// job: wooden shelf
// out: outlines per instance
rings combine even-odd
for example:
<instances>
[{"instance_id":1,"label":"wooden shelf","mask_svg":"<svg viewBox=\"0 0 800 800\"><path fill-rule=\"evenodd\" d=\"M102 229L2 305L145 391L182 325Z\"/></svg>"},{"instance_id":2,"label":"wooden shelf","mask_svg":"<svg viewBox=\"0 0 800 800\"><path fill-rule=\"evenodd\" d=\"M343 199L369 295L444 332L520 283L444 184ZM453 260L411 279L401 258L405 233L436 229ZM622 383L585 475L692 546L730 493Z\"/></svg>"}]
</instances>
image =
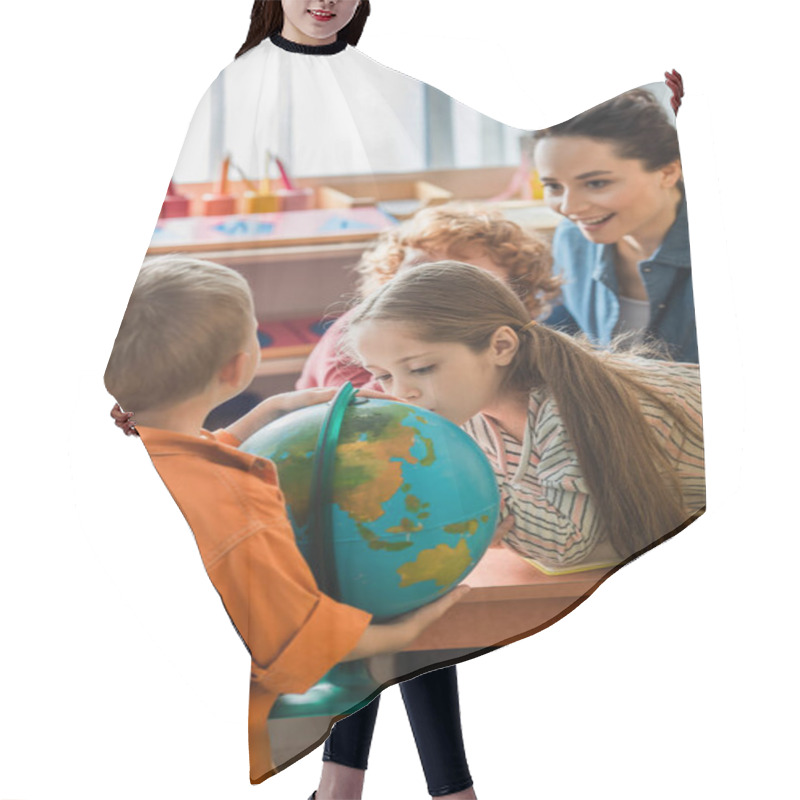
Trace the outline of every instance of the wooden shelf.
<instances>
[{"instance_id":1,"label":"wooden shelf","mask_svg":"<svg viewBox=\"0 0 800 800\"><path fill-rule=\"evenodd\" d=\"M372 246L382 227L379 212L374 208L359 208L351 221L357 223L356 214L365 214L364 223L371 223L373 229L334 230L329 234L317 230L311 238L292 238L260 232L259 219L234 216L217 220L246 228L246 234L233 233L223 240L204 234L202 222L195 228L192 223L213 218L184 218L186 223L179 223L172 244L167 236L156 243L147 253L196 252L199 257L224 264L239 271L252 288L258 319L341 314L355 296L356 278L354 268L364 251ZM415 185L414 196L420 195L420 187L436 187L434 201L452 196L455 202L484 202L503 193L514 176L516 167L487 167L362 176L345 175L297 179L297 186L317 191L327 185L350 197L369 197L381 203L409 195L408 185ZM550 237L560 219L540 201L509 200L490 204L516 223ZM305 353L294 352L263 359L257 368L256 377L262 379L260 390L267 391L289 385L291 377L300 373L311 345ZM195 211L202 194L213 190L213 184L181 184L177 190L191 199ZM231 181L230 191L236 195L247 188L242 182ZM269 215L262 215L260 221L265 224L276 221ZM421 201L430 198L422 191Z\"/></svg>"},{"instance_id":2,"label":"wooden shelf","mask_svg":"<svg viewBox=\"0 0 800 800\"><path fill-rule=\"evenodd\" d=\"M302 370L308 354L303 355L277 358L262 359L256 370L255 378L274 376L291 375L299 374ZM308 351L310 353L314 346L309 346Z\"/></svg>"},{"instance_id":3,"label":"wooden shelf","mask_svg":"<svg viewBox=\"0 0 800 800\"><path fill-rule=\"evenodd\" d=\"M372 240L366 241L334 243L323 246L306 244L290 246L260 247L250 247L233 250L229 249L221 249L203 252L202 256L204 259L221 261L229 266L237 268L241 266L254 265L263 266L282 265L294 262L304 262L312 260L316 263L335 262L344 259L352 259L355 264L363 252L372 245Z\"/></svg>"}]
</instances>

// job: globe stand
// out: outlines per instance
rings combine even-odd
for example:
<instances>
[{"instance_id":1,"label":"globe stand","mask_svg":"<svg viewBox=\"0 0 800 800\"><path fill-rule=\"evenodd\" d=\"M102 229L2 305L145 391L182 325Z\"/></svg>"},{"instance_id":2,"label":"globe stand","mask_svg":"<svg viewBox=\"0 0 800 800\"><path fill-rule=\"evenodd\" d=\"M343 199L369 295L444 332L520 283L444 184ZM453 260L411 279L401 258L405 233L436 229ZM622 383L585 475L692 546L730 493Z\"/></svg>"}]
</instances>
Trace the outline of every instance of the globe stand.
<instances>
[{"instance_id":1,"label":"globe stand","mask_svg":"<svg viewBox=\"0 0 800 800\"><path fill-rule=\"evenodd\" d=\"M270 719L283 719L327 716L332 717L353 713L371 702L373 693L380 688L370 674L363 659L338 664L332 669L316 684L304 694L284 694L279 696L270 713Z\"/></svg>"},{"instance_id":2,"label":"globe stand","mask_svg":"<svg viewBox=\"0 0 800 800\"><path fill-rule=\"evenodd\" d=\"M335 456L342 424L347 407L355 401L356 389L348 381L339 390L332 401L321 426L317 442L312 469L311 500L308 529L311 540L309 564L322 591L334 599L341 598L333 542L332 507L332 478ZM270 713L270 719L280 719L343 715L356 711L370 702L379 685L370 674L363 659L337 664L316 684L304 694L284 694L279 696Z\"/></svg>"}]
</instances>

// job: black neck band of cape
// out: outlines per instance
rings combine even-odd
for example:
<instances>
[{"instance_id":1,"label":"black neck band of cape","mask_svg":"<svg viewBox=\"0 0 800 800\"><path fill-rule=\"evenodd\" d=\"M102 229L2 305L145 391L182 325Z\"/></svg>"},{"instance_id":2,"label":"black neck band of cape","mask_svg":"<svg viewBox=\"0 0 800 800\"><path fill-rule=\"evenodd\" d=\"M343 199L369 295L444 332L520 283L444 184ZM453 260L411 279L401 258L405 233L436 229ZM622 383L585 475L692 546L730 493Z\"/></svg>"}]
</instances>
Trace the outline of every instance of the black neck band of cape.
<instances>
[{"instance_id":1,"label":"black neck band of cape","mask_svg":"<svg viewBox=\"0 0 800 800\"><path fill-rule=\"evenodd\" d=\"M343 51L347 46L347 41L344 39L338 39L333 43L322 45L308 45L300 44L289 40L277 33L270 36L270 41L276 46L289 52L312 55L332 55Z\"/></svg>"}]
</instances>

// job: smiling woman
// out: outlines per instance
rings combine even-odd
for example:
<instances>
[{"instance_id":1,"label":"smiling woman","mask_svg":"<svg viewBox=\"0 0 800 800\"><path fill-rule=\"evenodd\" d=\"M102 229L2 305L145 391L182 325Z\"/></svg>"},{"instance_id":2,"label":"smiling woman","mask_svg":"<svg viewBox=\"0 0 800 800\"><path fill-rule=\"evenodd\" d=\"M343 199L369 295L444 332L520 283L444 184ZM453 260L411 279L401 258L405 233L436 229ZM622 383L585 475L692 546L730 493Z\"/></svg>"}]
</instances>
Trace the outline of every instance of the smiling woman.
<instances>
[{"instance_id":1,"label":"smiling woman","mask_svg":"<svg viewBox=\"0 0 800 800\"><path fill-rule=\"evenodd\" d=\"M697 362L697 346L685 196L677 134L663 107L650 92L640 89L625 93L566 122L535 133L534 159L544 187L545 200L552 209L566 218L555 234L553 249L556 270L564 277L563 304L549 320L551 324L581 330L604 346L618 334L628 333L633 340L652 340L664 345L670 356L683 361Z\"/></svg>"},{"instance_id":2,"label":"smiling woman","mask_svg":"<svg viewBox=\"0 0 800 800\"><path fill-rule=\"evenodd\" d=\"M639 160L619 157L615 143L579 136L563 138L544 138L537 148L537 158L542 170L541 178L549 206L576 224L587 239L598 244L616 244L619 252L624 253L637 247L642 254L649 256L657 249L676 217L676 209L682 197L678 184L681 175L680 162L676 159L650 171Z\"/></svg>"}]
</instances>

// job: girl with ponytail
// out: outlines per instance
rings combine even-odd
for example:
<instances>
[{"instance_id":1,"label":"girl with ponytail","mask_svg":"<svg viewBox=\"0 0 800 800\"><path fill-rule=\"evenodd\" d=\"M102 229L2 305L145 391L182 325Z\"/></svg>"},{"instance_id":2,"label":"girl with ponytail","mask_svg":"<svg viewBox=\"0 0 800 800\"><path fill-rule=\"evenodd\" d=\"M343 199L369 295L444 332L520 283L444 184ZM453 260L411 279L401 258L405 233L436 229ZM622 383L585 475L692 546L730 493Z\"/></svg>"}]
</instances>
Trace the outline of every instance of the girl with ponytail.
<instances>
[{"instance_id":1,"label":"girl with ponytail","mask_svg":"<svg viewBox=\"0 0 800 800\"><path fill-rule=\"evenodd\" d=\"M619 564L682 528L704 509L705 493L699 374L696 365L641 358L641 351L603 351L531 320L526 307L500 280L477 268L455 262L437 262L403 272L357 307L350 321L349 342L355 353L388 393L441 414L468 431L492 460L507 514L515 519L504 539L511 548L542 563L554 566L576 565L591 559Z\"/></svg>"}]
</instances>

